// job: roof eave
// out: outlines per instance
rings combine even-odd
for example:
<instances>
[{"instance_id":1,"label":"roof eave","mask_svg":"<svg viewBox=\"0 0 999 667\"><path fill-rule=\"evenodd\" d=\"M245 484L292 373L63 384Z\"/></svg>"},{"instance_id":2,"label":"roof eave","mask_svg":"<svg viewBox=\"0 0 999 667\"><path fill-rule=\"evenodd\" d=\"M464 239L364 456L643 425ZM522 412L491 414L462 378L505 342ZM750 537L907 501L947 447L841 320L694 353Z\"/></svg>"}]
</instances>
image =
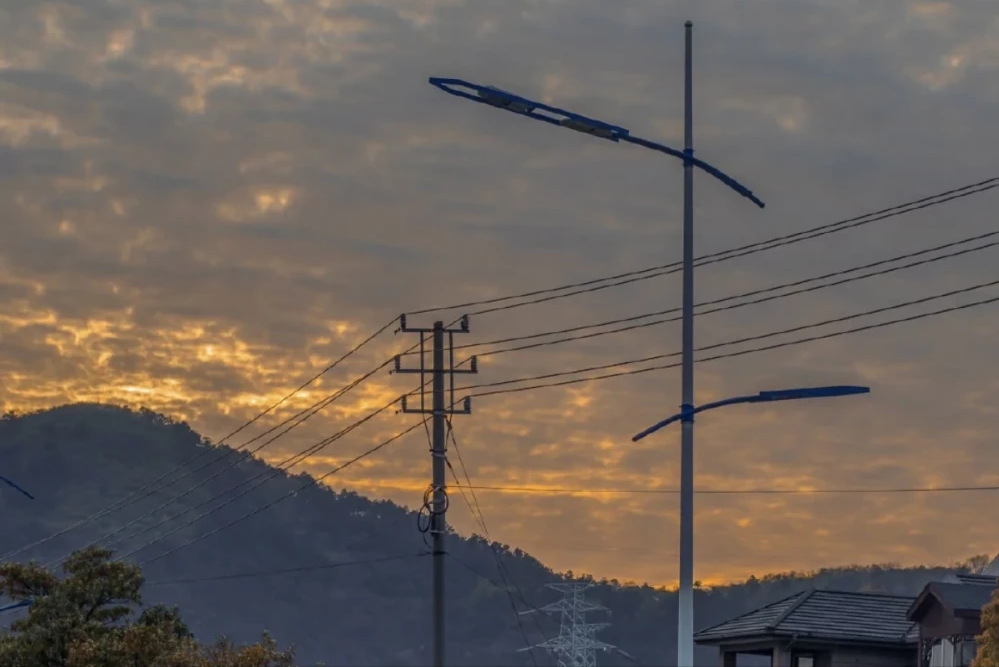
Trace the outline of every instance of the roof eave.
<instances>
[{"instance_id":1,"label":"roof eave","mask_svg":"<svg viewBox=\"0 0 999 667\"><path fill-rule=\"evenodd\" d=\"M699 633L694 635L694 642L705 645L717 645L732 642L740 642L760 640L763 641L782 637L780 633L766 632L752 632L754 633L728 634L721 636L700 637Z\"/></svg>"},{"instance_id":2,"label":"roof eave","mask_svg":"<svg viewBox=\"0 0 999 667\"><path fill-rule=\"evenodd\" d=\"M720 646L736 644L771 642L775 640L788 641L794 640L833 645L876 648L882 648L905 649L917 646L917 640L910 640L903 638L878 640L880 639L835 637L803 633L783 632L778 630L765 633L757 633L709 638L699 638L695 635L694 639L695 643L705 646Z\"/></svg>"}]
</instances>

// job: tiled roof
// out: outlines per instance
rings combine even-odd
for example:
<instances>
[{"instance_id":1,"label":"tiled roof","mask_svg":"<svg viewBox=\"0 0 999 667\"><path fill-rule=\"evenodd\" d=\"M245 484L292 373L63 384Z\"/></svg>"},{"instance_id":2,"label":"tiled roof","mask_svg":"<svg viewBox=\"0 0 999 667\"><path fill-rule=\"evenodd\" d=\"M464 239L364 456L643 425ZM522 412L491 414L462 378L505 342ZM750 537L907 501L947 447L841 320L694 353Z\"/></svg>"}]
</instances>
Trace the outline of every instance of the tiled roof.
<instances>
[{"instance_id":1,"label":"tiled roof","mask_svg":"<svg viewBox=\"0 0 999 667\"><path fill-rule=\"evenodd\" d=\"M934 595L942 602L956 612L979 612L991 600L993 589L987 586L969 584L933 582L927 585L925 590Z\"/></svg>"},{"instance_id":2,"label":"tiled roof","mask_svg":"<svg viewBox=\"0 0 999 667\"><path fill-rule=\"evenodd\" d=\"M695 642L713 644L730 639L769 636L791 637L795 636L838 641L853 641L898 644L912 643L913 623L907 619L907 612L915 598L866 593L814 590L802 592L695 634Z\"/></svg>"}]
</instances>

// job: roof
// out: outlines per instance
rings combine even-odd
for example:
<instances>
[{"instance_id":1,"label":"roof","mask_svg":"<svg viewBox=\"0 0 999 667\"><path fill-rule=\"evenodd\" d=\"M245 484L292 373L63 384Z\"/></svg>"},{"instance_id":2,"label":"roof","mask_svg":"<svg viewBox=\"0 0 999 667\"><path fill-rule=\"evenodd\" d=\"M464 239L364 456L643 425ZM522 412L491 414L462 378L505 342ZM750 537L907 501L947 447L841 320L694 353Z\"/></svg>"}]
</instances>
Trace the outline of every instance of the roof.
<instances>
[{"instance_id":1,"label":"roof","mask_svg":"<svg viewBox=\"0 0 999 667\"><path fill-rule=\"evenodd\" d=\"M988 586L993 589L999 584L999 580L996 576L979 573L958 573L953 576L953 580L946 578L940 583L956 583Z\"/></svg>"},{"instance_id":2,"label":"roof","mask_svg":"<svg viewBox=\"0 0 999 667\"><path fill-rule=\"evenodd\" d=\"M916 620L921 618L929 600L934 599L947 608L956 615L979 615L982 609L992 598L993 589L989 586L961 583L930 582L912 603L907 613L907 617Z\"/></svg>"},{"instance_id":3,"label":"roof","mask_svg":"<svg viewBox=\"0 0 999 667\"><path fill-rule=\"evenodd\" d=\"M836 641L883 644L902 646L914 643L917 636L914 623L907 618L907 613L915 598L879 594L821 590L811 590L802 592L696 633L695 641L702 644L717 644L731 640L770 637L790 638L794 637Z\"/></svg>"}]
</instances>

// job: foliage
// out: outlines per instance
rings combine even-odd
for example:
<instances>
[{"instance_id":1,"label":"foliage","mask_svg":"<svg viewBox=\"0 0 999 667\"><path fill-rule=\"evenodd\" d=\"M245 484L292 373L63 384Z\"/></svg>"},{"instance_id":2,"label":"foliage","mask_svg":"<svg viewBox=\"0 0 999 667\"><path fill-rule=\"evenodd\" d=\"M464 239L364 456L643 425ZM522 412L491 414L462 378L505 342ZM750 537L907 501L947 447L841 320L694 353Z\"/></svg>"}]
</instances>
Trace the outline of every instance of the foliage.
<instances>
[{"instance_id":1,"label":"foliage","mask_svg":"<svg viewBox=\"0 0 999 667\"><path fill-rule=\"evenodd\" d=\"M197 510L113 548L125 553L158 536L165 539L135 556L140 560L174 548L236 521L222 531L145 567L144 602L182 608L184 621L197 637L228 636L238 645L257 644L263 627L296 648L296 660L303 664L420 666L430 664L430 558L407 558L347 567L322 567L331 563L382 559L426 551L412 511L391 502L367 499L355 493L313 485L243 522L240 517L309 483L308 476L283 473L187 527L182 524L234 495L229 490L274 472L265 462L252 458L231 466L239 458L225 447L216 447L198 461L213 467L18 556L50 561L99 538L179 494L186 494L142 526L198 506ZM5 529L0 535L0 554L44 538L115 503L205 451L209 444L186 424L150 412L103 405L77 404L0 420L0 454L5 474L32 489L37 500L2 494ZM532 644L556 635L559 623L536 614L514 616L510 599L520 612L555 601L544 585L569 576L595 583L588 597L612 610L611 626L598 637L623 649L645 665L667 664L676 647L676 591L594 578L580 573L555 573L524 551L477 536L451 535L446 548L456 558L446 564L448 661L470 667L531 665L531 657L522 652L525 632ZM702 628L812 587L854 591L866 589L915 596L927 582L938 581L955 568L904 568L889 564L763 575L741 583L695 590L696 625ZM145 639L138 627L129 636L109 634L111 645L126 647L169 640L168 632ZM22 577L25 588L55 585L44 574L33 571L34 582ZM623 655L601 655L600 665L632 665ZM713 664L718 653L698 647L698 664ZM124 570L117 595L136 593ZM108 606L139 607L124 595ZM536 651L538 665L553 665L551 657ZM199 667L212 658L184 656ZM281 574L231 577L282 570ZM291 574L289 569L318 567Z\"/></svg>"},{"instance_id":2,"label":"foliage","mask_svg":"<svg viewBox=\"0 0 999 667\"><path fill-rule=\"evenodd\" d=\"M978 649L971 667L999 667L999 587L993 593L991 601L983 608L981 619L982 633L977 637Z\"/></svg>"},{"instance_id":3,"label":"foliage","mask_svg":"<svg viewBox=\"0 0 999 667\"><path fill-rule=\"evenodd\" d=\"M0 663L6 667L216 667L291 667L292 655L278 651L275 643L267 634L259 644L239 648L224 639L209 647L200 646L182 620L178 609L159 605L147 607L132 621L142 602L141 590L143 579L139 566L112 560L111 550L89 547L74 553L64 562L62 579L38 563L5 563L0 566L0 588L7 597L17 602L33 600L26 616L14 621L7 632L0 636Z\"/></svg>"}]
</instances>

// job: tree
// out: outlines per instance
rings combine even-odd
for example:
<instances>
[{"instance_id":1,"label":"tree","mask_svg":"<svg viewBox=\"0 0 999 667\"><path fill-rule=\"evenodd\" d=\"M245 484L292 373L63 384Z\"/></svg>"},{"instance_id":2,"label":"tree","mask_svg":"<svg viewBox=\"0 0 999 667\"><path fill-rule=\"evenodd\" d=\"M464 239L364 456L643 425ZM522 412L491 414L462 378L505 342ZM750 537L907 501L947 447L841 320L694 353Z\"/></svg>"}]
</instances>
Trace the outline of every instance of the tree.
<instances>
[{"instance_id":1,"label":"tree","mask_svg":"<svg viewBox=\"0 0 999 667\"><path fill-rule=\"evenodd\" d=\"M208 646L200 646L193 642L188 642L168 660L164 662L164 667L293 667L293 656L291 652L282 653L278 650L276 642L265 632L260 643L248 646L237 647L225 639L219 639L215 644Z\"/></svg>"},{"instance_id":2,"label":"tree","mask_svg":"<svg viewBox=\"0 0 999 667\"><path fill-rule=\"evenodd\" d=\"M982 609L981 620L982 633L976 637L978 645L977 653L972 663L972 667L999 667L999 587L993 593L992 600Z\"/></svg>"},{"instance_id":3,"label":"tree","mask_svg":"<svg viewBox=\"0 0 999 667\"><path fill-rule=\"evenodd\" d=\"M987 567L991 564L993 557L988 554L978 554L967 559L958 566L961 567L972 573L983 573Z\"/></svg>"},{"instance_id":4,"label":"tree","mask_svg":"<svg viewBox=\"0 0 999 667\"><path fill-rule=\"evenodd\" d=\"M142 605L141 592L143 577L138 566L111 560L112 551L91 547L75 553L64 562L62 579L37 563L0 563L0 591L16 602L33 600L26 617L15 621L0 637L0 663L6 667L208 667L292 667L292 652L279 652L274 641L265 634L261 643L239 648L222 638L208 648L198 644L176 609L159 605L145 608L134 618Z\"/></svg>"}]
</instances>

